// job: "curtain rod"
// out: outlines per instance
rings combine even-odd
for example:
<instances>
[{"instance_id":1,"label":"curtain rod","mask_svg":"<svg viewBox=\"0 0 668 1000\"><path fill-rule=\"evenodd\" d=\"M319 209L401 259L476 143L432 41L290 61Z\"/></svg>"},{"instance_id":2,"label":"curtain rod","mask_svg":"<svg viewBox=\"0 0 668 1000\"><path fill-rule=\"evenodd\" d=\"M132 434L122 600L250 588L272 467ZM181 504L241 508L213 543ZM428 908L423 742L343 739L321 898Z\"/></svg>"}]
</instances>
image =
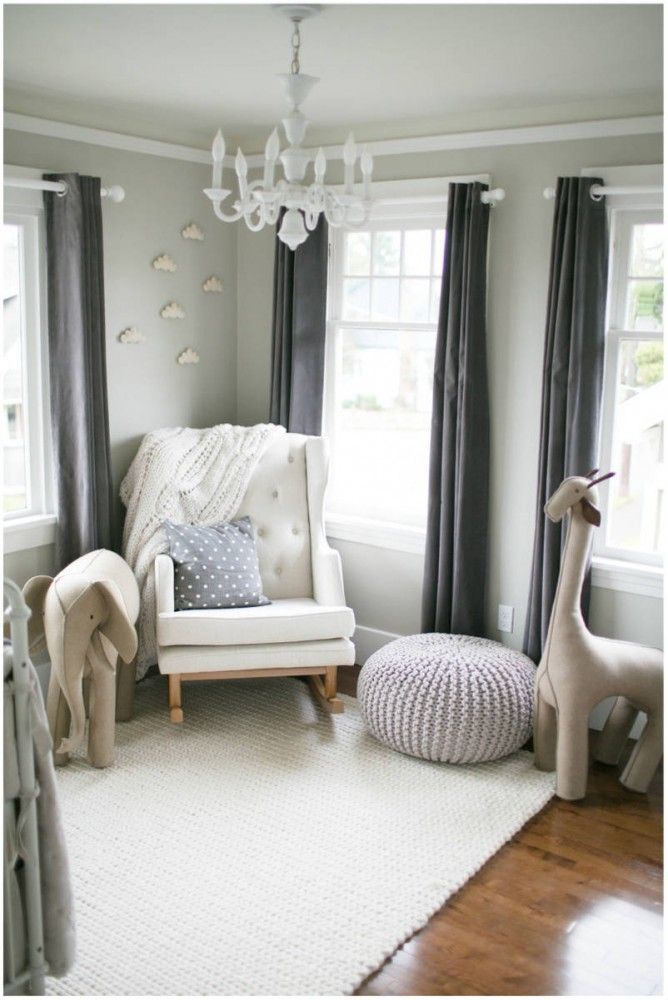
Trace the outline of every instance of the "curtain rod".
<instances>
[{"instance_id":1,"label":"curtain rod","mask_svg":"<svg viewBox=\"0 0 668 1000\"><path fill-rule=\"evenodd\" d=\"M447 193L435 193L430 195L404 196L381 197L373 198L373 205L381 206L413 204L417 205L422 204L447 203ZM484 204L489 204L494 206L499 202L504 200L506 196L506 191L502 188L496 188L490 190L481 192L480 200Z\"/></svg>"},{"instance_id":2,"label":"curtain rod","mask_svg":"<svg viewBox=\"0 0 668 1000\"><path fill-rule=\"evenodd\" d=\"M591 185L590 194L593 200L597 201L606 195L610 196L619 195L642 195L663 194L663 185L610 186L600 185ZM556 189L553 187L544 188L543 197L548 200L553 200L556 196Z\"/></svg>"},{"instance_id":3,"label":"curtain rod","mask_svg":"<svg viewBox=\"0 0 668 1000\"><path fill-rule=\"evenodd\" d=\"M4 186L25 189L47 191L52 191L62 197L67 193L68 187L65 182L49 181L26 178L6 176L3 180ZM101 198L109 198L110 202L119 203L125 199L125 192L122 186L117 185L113 185L108 187L101 187Z\"/></svg>"}]
</instances>

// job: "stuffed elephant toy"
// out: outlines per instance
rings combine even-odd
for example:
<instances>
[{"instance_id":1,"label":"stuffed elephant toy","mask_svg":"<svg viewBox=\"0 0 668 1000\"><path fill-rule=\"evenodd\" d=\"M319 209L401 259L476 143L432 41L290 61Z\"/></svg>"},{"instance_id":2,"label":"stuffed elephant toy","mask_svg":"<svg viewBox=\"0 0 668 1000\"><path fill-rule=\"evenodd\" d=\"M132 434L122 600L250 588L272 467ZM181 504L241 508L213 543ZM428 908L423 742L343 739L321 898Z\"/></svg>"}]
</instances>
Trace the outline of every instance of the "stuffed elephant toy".
<instances>
[{"instance_id":1,"label":"stuffed elephant toy","mask_svg":"<svg viewBox=\"0 0 668 1000\"><path fill-rule=\"evenodd\" d=\"M26 584L22 593L32 613L29 625L30 650L33 655L46 644L51 662L51 673L47 701L47 713L54 746L55 763L64 764L83 741L86 718L84 678L87 682L89 726L88 759L94 767L106 767L113 762L115 720L117 716L116 666L118 657L133 669L125 669L124 683L134 685L134 668L132 663L137 651L136 623L140 607L138 586L130 567L118 554L102 549L88 554L70 564L54 578L43 576L33 577Z\"/></svg>"}]
</instances>

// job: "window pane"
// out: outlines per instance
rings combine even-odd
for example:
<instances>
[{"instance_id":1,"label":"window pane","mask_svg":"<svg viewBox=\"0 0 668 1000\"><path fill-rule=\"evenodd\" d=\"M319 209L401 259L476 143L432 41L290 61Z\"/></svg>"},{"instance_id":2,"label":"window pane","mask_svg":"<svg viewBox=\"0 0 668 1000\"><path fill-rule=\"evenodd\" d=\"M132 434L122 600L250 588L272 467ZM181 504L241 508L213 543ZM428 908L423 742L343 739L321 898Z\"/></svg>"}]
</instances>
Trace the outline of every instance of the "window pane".
<instances>
[{"instance_id":1,"label":"window pane","mask_svg":"<svg viewBox=\"0 0 668 1000\"><path fill-rule=\"evenodd\" d=\"M368 318L370 305L370 281L366 279L345 279L343 283L343 307L342 314L344 319L352 320Z\"/></svg>"},{"instance_id":2,"label":"window pane","mask_svg":"<svg viewBox=\"0 0 668 1000\"><path fill-rule=\"evenodd\" d=\"M442 276L444 259L445 237L445 229L439 229L434 231L433 268L433 273L440 277Z\"/></svg>"},{"instance_id":3,"label":"window pane","mask_svg":"<svg viewBox=\"0 0 668 1000\"><path fill-rule=\"evenodd\" d=\"M436 324L438 321L440 305L441 281L437 279L433 279L431 285L431 291L430 314L429 321Z\"/></svg>"},{"instance_id":4,"label":"window pane","mask_svg":"<svg viewBox=\"0 0 668 1000\"><path fill-rule=\"evenodd\" d=\"M346 274L365 275L370 274L370 247L371 241L369 232L352 232L345 234L345 257L344 270Z\"/></svg>"},{"instance_id":5,"label":"window pane","mask_svg":"<svg viewBox=\"0 0 668 1000\"><path fill-rule=\"evenodd\" d=\"M610 511L608 519L607 544L615 548L654 553L662 550L662 510L665 485L663 468L664 398L663 344L657 340L622 340L620 344L613 438L613 468L617 474L610 482Z\"/></svg>"},{"instance_id":6,"label":"window pane","mask_svg":"<svg viewBox=\"0 0 668 1000\"><path fill-rule=\"evenodd\" d=\"M21 232L19 226L4 224L3 343L3 462L4 482L3 513L26 510L29 505L27 474L27 438L24 420L24 385L22 333L23 291L21 287Z\"/></svg>"},{"instance_id":7,"label":"window pane","mask_svg":"<svg viewBox=\"0 0 668 1000\"><path fill-rule=\"evenodd\" d=\"M629 277L663 277L663 224L641 224L633 226L630 271Z\"/></svg>"},{"instance_id":8,"label":"window pane","mask_svg":"<svg viewBox=\"0 0 668 1000\"><path fill-rule=\"evenodd\" d=\"M627 328L632 330L645 331L661 331L663 327L663 281L633 280L628 282L627 295Z\"/></svg>"},{"instance_id":9,"label":"window pane","mask_svg":"<svg viewBox=\"0 0 668 1000\"><path fill-rule=\"evenodd\" d=\"M397 321L399 312L399 278L374 278L372 285L372 307L371 318L375 321Z\"/></svg>"},{"instance_id":10,"label":"window pane","mask_svg":"<svg viewBox=\"0 0 668 1000\"><path fill-rule=\"evenodd\" d=\"M419 525L424 523L426 515L429 438L435 337L433 332L370 330L360 329L338 331L338 367L336 380L332 474L328 495L328 508L337 512Z\"/></svg>"},{"instance_id":11,"label":"window pane","mask_svg":"<svg viewBox=\"0 0 668 1000\"><path fill-rule=\"evenodd\" d=\"M401 236L400 232L382 232L374 233L373 248L373 273L379 275L398 275L400 270L400 246Z\"/></svg>"},{"instance_id":12,"label":"window pane","mask_svg":"<svg viewBox=\"0 0 668 1000\"><path fill-rule=\"evenodd\" d=\"M417 279L411 278L402 280L401 299L401 319L411 322L429 322L430 295L430 279Z\"/></svg>"},{"instance_id":13,"label":"window pane","mask_svg":"<svg viewBox=\"0 0 668 1000\"><path fill-rule=\"evenodd\" d=\"M403 273L409 275L429 275L431 271L432 249L432 230L407 230L404 235L404 260Z\"/></svg>"}]
</instances>

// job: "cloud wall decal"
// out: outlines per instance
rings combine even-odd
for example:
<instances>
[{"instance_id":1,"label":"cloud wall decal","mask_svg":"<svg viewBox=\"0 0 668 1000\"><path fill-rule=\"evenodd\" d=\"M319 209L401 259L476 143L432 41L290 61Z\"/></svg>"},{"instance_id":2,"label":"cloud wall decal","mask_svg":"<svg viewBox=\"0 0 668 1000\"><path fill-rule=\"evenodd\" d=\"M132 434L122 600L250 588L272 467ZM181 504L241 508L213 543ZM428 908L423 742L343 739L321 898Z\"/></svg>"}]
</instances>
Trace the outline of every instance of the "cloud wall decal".
<instances>
[{"instance_id":1,"label":"cloud wall decal","mask_svg":"<svg viewBox=\"0 0 668 1000\"><path fill-rule=\"evenodd\" d=\"M199 363L200 359L199 354L192 347L188 347L183 350L177 359L178 364L182 365L195 364Z\"/></svg>"},{"instance_id":2,"label":"cloud wall decal","mask_svg":"<svg viewBox=\"0 0 668 1000\"><path fill-rule=\"evenodd\" d=\"M204 234L201 228L195 223L191 222L182 229L181 234L184 239L198 240L200 241L204 240Z\"/></svg>"},{"instance_id":3,"label":"cloud wall decal","mask_svg":"<svg viewBox=\"0 0 668 1000\"><path fill-rule=\"evenodd\" d=\"M122 331L117 338L121 343L134 344L145 341L145 336L133 326L131 326Z\"/></svg>"},{"instance_id":4,"label":"cloud wall decal","mask_svg":"<svg viewBox=\"0 0 668 1000\"><path fill-rule=\"evenodd\" d=\"M161 309L160 312L161 317L167 319L185 319L185 311L182 306L175 302L170 302Z\"/></svg>"},{"instance_id":5,"label":"cloud wall decal","mask_svg":"<svg viewBox=\"0 0 668 1000\"><path fill-rule=\"evenodd\" d=\"M154 269L169 272L174 272L177 270L177 266L174 260L167 254L161 254L153 260L152 265Z\"/></svg>"},{"instance_id":6,"label":"cloud wall decal","mask_svg":"<svg viewBox=\"0 0 668 1000\"><path fill-rule=\"evenodd\" d=\"M219 293L223 291L223 285L221 279L214 275L210 275L204 282L202 286L204 292L210 292Z\"/></svg>"}]
</instances>

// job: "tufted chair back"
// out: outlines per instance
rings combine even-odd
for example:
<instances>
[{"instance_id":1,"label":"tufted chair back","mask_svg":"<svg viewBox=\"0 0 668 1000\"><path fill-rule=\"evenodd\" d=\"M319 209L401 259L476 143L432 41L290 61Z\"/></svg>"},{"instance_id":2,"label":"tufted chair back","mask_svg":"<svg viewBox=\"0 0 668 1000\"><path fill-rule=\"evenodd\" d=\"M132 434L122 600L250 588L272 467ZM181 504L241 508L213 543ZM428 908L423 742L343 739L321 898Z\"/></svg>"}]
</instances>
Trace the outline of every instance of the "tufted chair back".
<instances>
[{"instance_id":1,"label":"tufted chair back","mask_svg":"<svg viewBox=\"0 0 668 1000\"><path fill-rule=\"evenodd\" d=\"M264 592L271 599L313 597L311 546L311 530L322 530L322 505L327 467L325 440L287 432L268 448L258 463L236 516L249 515L255 527L260 568ZM309 491L309 470L311 482Z\"/></svg>"}]
</instances>

